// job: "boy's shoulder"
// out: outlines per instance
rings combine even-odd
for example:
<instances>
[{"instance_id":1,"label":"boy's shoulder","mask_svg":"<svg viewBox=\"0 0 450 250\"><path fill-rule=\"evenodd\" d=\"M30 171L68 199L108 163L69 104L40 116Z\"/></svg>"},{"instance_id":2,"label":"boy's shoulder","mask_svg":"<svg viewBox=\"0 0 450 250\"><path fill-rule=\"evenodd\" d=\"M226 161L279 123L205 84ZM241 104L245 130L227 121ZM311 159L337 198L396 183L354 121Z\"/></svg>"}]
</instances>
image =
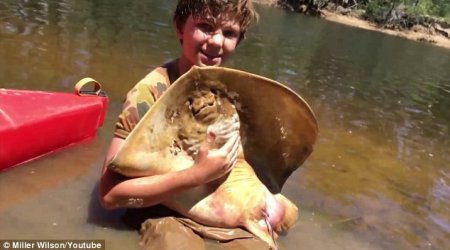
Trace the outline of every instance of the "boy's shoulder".
<instances>
[{"instance_id":1,"label":"boy's shoulder","mask_svg":"<svg viewBox=\"0 0 450 250\"><path fill-rule=\"evenodd\" d=\"M137 91L144 90L150 90L152 94L155 99L159 98L165 90L169 87L170 83L170 82L168 74L167 69L163 67L157 67L137 83L133 90Z\"/></svg>"},{"instance_id":2,"label":"boy's shoulder","mask_svg":"<svg viewBox=\"0 0 450 250\"><path fill-rule=\"evenodd\" d=\"M122 111L116 124L116 128L115 135L120 138L125 139L134 128L139 121L162 94L167 89L170 84L166 68L162 67L158 67L148 74L141 80L129 91L123 104Z\"/></svg>"}]
</instances>

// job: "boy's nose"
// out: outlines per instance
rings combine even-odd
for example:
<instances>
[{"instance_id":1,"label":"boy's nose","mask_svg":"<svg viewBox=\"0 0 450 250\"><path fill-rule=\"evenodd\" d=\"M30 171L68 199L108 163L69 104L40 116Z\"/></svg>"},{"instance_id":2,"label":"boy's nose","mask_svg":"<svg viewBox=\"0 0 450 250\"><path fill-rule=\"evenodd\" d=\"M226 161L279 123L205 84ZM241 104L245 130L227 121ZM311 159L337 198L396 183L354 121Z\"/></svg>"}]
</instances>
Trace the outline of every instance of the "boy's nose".
<instances>
[{"instance_id":1,"label":"boy's nose","mask_svg":"<svg viewBox=\"0 0 450 250\"><path fill-rule=\"evenodd\" d=\"M224 38L224 37L221 31L219 31L212 34L211 34L208 40L208 44L209 43L212 45L221 46L223 44Z\"/></svg>"}]
</instances>

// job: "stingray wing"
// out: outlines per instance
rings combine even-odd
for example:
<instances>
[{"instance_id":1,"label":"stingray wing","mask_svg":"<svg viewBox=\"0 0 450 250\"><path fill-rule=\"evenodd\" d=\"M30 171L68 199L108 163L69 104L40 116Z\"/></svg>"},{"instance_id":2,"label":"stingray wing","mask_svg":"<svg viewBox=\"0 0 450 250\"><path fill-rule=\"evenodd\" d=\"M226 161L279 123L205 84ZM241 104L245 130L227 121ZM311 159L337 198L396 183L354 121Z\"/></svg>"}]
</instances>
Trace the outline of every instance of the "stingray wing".
<instances>
[{"instance_id":1,"label":"stingray wing","mask_svg":"<svg viewBox=\"0 0 450 250\"><path fill-rule=\"evenodd\" d=\"M241 132L244 149L245 158L253 168L260 179L273 193L279 192L287 179L306 159L311 153L318 134L318 126L314 115L308 104L297 94L283 85L273 80L256 75L232 69L211 67L193 69L199 73L199 78L210 79L217 79L226 85L229 93L235 92L237 96L237 105L239 117L241 124Z\"/></svg>"},{"instance_id":2,"label":"stingray wing","mask_svg":"<svg viewBox=\"0 0 450 250\"><path fill-rule=\"evenodd\" d=\"M254 169L261 181L273 192L279 192L284 183L291 173L299 167L311 153L318 134L318 126L314 115L308 104L297 94L280 83L264 77L237 70L220 67L195 67L179 78L157 101L142 119L126 140L122 148L111 164L112 168L118 172L128 176L138 176L161 173L186 168L192 165L193 161L186 153L177 149L177 145L173 145L179 127L183 124L177 124L173 115L180 111L175 108L184 108L187 93L202 84L212 88L225 84L227 95L235 103L241 124L241 135L245 158Z\"/></svg>"}]
</instances>

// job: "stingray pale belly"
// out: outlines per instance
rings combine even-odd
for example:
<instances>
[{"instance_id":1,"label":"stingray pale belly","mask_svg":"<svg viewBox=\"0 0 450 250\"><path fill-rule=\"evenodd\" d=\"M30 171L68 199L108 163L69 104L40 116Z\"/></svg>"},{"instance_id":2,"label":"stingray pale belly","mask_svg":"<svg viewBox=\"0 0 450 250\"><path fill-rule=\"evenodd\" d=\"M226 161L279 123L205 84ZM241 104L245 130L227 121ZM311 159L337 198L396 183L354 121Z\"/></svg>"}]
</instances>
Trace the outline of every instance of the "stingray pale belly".
<instances>
[{"instance_id":1,"label":"stingray pale belly","mask_svg":"<svg viewBox=\"0 0 450 250\"><path fill-rule=\"evenodd\" d=\"M291 226L297 218L297 208L281 194L277 194L290 174L301 165L312 151L312 147L317 137L317 123L311 110L301 97L277 82L241 71L215 67L193 67L190 71L178 79L155 103L128 137L121 149L110 165L111 169L129 177L160 174L192 167L199 144L205 139L208 127L221 131L232 128L239 129L242 140L241 154L235 166L229 175L206 185L191 189L164 204L194 220L211 226L228 227L243 226L273 246L273 237L266 229L285 230ZM218 147L227 139L223 138L217 141Z\"/></svg>"}]
</instances>

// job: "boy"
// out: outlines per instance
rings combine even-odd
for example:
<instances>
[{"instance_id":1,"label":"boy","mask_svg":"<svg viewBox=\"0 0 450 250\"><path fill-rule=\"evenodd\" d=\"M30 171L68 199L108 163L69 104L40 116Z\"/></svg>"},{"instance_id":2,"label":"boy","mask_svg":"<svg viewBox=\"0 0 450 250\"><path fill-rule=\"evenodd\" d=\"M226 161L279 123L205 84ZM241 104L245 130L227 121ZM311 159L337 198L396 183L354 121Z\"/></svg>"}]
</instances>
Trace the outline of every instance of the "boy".
<instances>
[{"instance_id":1,"label":"boy","mask_svg":"<svg viewBox=\"0 0 450 250\"><path fill-rule=\"evenodd\" d=\"M250 0L179 0L174 15L176 34L180 42L182 50L180 57L151 72L143 79L129 92L122 112L116 125L116 129L103 168L100 182L101 202L104 207L109 209L118 208L127 208L148 207L159 204L184 190L205 184L224 175L230 171L234 165L240 140L238 131L233 131L232 135L222 148L214 150L210 149L208 141L215 139L213 134L207 134L207 142L203 143L192 167L181 171L160 175L128 179L108 170L107 166L111 159L115 156L128 135L158 97L181 75L188 71L193 65L202 66L219 66L235 51L236 47L243 38L249 24L257 19L257 14L253 8Z\"/></svg>"}]
</instances>

